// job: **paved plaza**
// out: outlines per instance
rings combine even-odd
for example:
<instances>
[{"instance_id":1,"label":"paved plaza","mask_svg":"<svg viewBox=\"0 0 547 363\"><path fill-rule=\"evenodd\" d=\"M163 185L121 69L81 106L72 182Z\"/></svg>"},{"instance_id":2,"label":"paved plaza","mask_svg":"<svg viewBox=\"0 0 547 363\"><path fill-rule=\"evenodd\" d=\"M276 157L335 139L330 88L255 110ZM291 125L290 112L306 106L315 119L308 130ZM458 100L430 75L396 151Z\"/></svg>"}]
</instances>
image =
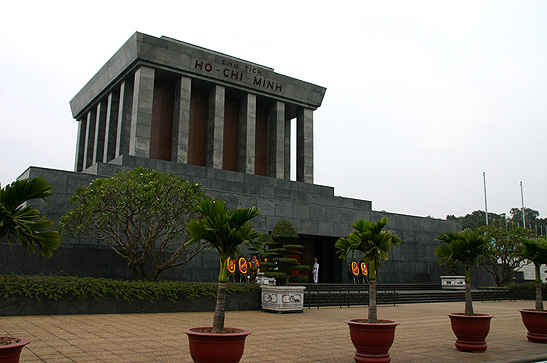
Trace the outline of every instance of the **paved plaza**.
<instances>
[{"instance_id":1,"label":"paved plaza","mask_svg":"<svg viewBox=\"0 0 547 363\"><path fill-rule=\"evenodd\" d=\"M182 331L186 328L211 325L213 316L211 312L189 313L80 315L1 317L0 334L28 338L32 341L23 351L21 361L25 363L47 362L51 363L64 362L143 362L190 362L187 337ZM379 305L379 317L401 322L396 331L395 341L390 351L393 362L537 362L547 360L547 345L528 342L518 309L533 308L533 301L503 301L499 302L474 302L476 313L489 313L494 315L487 340L488 348L485 354L457 352L447 313L463 311L464 302L394 305ZM344 320L367 317L367 307L340 308L339 307L305 309L303 314L275 314L258 311L247 311L227 312L226 326L250 329L254 332L247 338L246 348L241 362L342 362L349 363L353 362L354 349L349 337L349 330Z\"/></svg>"}]
</instances>

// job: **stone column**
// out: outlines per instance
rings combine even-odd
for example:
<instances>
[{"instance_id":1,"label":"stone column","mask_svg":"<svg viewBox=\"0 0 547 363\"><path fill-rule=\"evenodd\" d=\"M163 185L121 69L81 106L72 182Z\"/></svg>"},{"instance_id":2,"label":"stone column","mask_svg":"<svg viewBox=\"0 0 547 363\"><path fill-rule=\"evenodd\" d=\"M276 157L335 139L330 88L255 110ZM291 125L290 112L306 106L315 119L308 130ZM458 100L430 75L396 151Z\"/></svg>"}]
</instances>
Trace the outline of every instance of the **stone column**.
<instances>
[{"instance_id":1,"label":"stone column","mask_svg":"<svg viewBox=\"0 0 547 363\"><path fill-rule=\"evenodd\" d=\"M78 129L77 138L76 151L74 171L79 172L83 170L84 164L85 145L86 141L85 139L86 133L87 120L87 116L81 118L78 122Z\"/></svg>"},{"instance_id":2,"label":"stone column","mask_svg":"<svg viewBox=\"0 0 547 363\"><path fill-rule=\"evenodd\" d=\"M150 145L152 118L152 114L154 87L155 69L142 66L135 71L132 113L129 146L129 155L131 155L148 158L150 153Z\"/></svg>"},{"instance_id":3,"label":"stone column","mask_svg":"<svg viewBox=\"0 0 547 363\"><path fill-rule=\"evenodd\" d=\"M128 79L121 82L120 86L119 97L118 124L117 124L115 157L126 154L127 156L129 153L130 133L131 127L133 92L133 79Z\"/></svg>"},{"instance_id":4,"label":"stone column","mask_svg":"<svg viewBox=\"0 0 547 363\"><path fill-rule=\"evenodd\" d=\"M96 108L92 106L92 109L87 113L86 130L84 152L84 156L83 170L89 167L93 164L94 145L95 135L96 113Z\"/></svg>"},{"instance_id":5,"label":"stone column","mask_svg":"<svg viewBox=\"0 0 547 363\"><path fill-rule=\"evenodd\" d=\"M284 179L290 180L291 174L291 119L287 118L285 119L284 150Z\"/></svg>"},{"instance_id":6,"label":"stone column","mask_svg":"<svg viewBox=\"0 0 547 363\"><path fill-rule=\"evenodd\" d=\"M297 181L313 184L313 110L306 108L302 108L298 110L297 117L297 175Z\"/></svg>"},{"instance_id":7,"label":"stone column","mask_svg":"<svg viewBox=\"0 0 547 363\"><path fill-rule=\"evenodd\" d=\"M104 149L103 162L106 163L110 161L115 158L116 150L116 146L118 126L119 104L119 92L116 90L109 93L107 103L106 117L105 138Z\"/></svg>"},{"instance_id":8,"label":"stone column","mask_svg":"<svg viewBox=\"0 0 547 363\"><path fill-rule=\"evenodd\" d=\"M285 103L276 100L272 105L270 109L268 124L268 139L269 137L268 154L269 159L268 166L268 175L276 178L283 179L285 172L284 164L285 138Z\"/></svg>"},{"instance_id":9,"label":"stone column","mask_svg":"<svg viewBox=\"0 0 547 363\"><path fill-rule=\"evenodd\" d=\"M182 75L177 82L175 88L175 100L174 107L172 141L171 161L188 164L188 159L189 131L190 117L191 93L191 78Z\"/></svg>"},{"instance_id":10,"label":"stone column","mask_svg":"<svg viewBox=\"0 0 547 363\"><path fill-rule=\"evenodd\" d=\"M103 161L104 148L105 138L106 114L106 110L107 106L105 101L99 101L97 104L96 118L95 131L95 135L93 155L93 163L100 161Z\"/></svg>"},{"instance_id":11,"label":"stone column","mask_svg":"<svg viewBox=\"0 0 547 363\"><path fill-rule=\"evenodd\" d=\"M255 170L256 134L256 95L248 93L241 97L239 121L238 168L240 172L251 174L254 174Z\"/></svg>"},{"instance_id":12,"label":"stone column","mask_svg":"<svg viewBox=\"0 0 547 363\"><path fill-rule=\"evenodd\" d=\"M225 88L222 86L216 85L210 90L209 97L208 127L207 142L207 161L206 166L218 169L222 169L222 164L224 128L224 116L225 94Z\"/></svg>"}]
</instances>

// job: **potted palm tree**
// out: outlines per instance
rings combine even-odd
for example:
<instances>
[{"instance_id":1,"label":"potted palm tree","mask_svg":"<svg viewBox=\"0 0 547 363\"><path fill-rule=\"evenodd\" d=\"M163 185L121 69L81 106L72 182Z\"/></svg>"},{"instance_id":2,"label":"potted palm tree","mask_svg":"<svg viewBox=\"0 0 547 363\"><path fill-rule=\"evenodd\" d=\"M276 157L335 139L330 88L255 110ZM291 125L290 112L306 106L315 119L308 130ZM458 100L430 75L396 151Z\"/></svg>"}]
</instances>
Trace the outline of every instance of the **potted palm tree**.
<instances>
[{"instance_id":1,"label":"potted palm tree","mask_svg":"<svg viewBox=\"0 0 547 363\"><path fill-rule=\"evenodd\" d=\"M478 264L479 258L486 257L491 253L490 244L491 241L482 233L469 229L465 229L464 231L456 233L450 232L439 235L435 238L443 244L435 250L435 256L439 258L439 264L457 265L458 264L463 265L464 269L465 283L465 313L449 313L452 329L457 338L455 345L458 351L467 351L479 353L484 353L487 348L485 339L490 329L490 322L493 316L488 314L479 314L474 312L471 291L470 266Z\"/></svg>"},{"instance_id":2,"label":"potted palm tree","mask_svg":"<svg viewBox=\"0 0 547 363\"><path fill-rule=\"evenodd\" d=\"M335 246L339 254L340 259L346 259L350 253L358 252L363 255L364 261L368 264L369 282L369 292L368 319L353 319L345 322L349 325L351 339L356 349L355 362L391 362L389 351L394 339L395 328L400 323L388 320L378 320L376 298L376 280L380 264L387 259L392 246L398 246L402 240L391 231L381 231L388 223L388 218L384 217L379 221L373 223L369 221L359 220L350 225L355 229L350 233L336 241Z\"/></svg>"},{"instance_id":3,"label":"potted palm tree","mask_svg":"<svg viewBox=\"0 0 547 363\"><path fill-rule=\"evenodd\" d=\"M547 264L547 240L544 238L533 239L529 238L525 238L517 250L516 255L534 264L535 270L536 295L535 304L535 309L524 309L520 310L523 322L527 330L527 339L531 342L536 342L547 343L547 311L544 311L542 295L542 284L540 268L542 264Z\"/></svg>"},{"instance_id":4,"label":"potted palm tree","mask_svg":"<svg viewBox=\"0 0 547 363\"><path fill-rule=\"evenodd\" d=\"M10 245L17 241L30 253L35 252L35 244L39 247L43 256L51 257L60 244L60 236L58 232L50 230L54 226L54 222L44 216L40 216L39 211L26 204L31 199L43 199L53 194L51 186L44 178L37 177L30 180L24 179L13 182L0 190L0 238L5 237ZM18 362L23 347L30 343L30 339L1 336L0 341L0 362L7 362L14 363Z\"/></svg>"},{"instance_id":5,"label":"potted palm tree","mask_svg":"<svg viewBox=\"0 0 547 363\"><path fill-rule=\"evenodd\" d=\"M188 245L195 244L199 247L203 242L210 248L216 249L219 253L220 268L219 273L215 312L212 327L202 327L187 329L183 331L188 335L190 352L193 360L201 363L212 362L235 363L239 362L243 354L246 337L252 332L248 330L224 327L226 296L226 284L228 280L228 258L234 259L241 254L241 246L254 240L259 234L254 230L251 219L259 215L259 210L255 207L243 209L236 209L232 211L226 207L225 202L216 200L203 200L198 209L205 217L201 220L192 220L186 227L191 239L187 243Z\"/></svg>"}]
</instances>

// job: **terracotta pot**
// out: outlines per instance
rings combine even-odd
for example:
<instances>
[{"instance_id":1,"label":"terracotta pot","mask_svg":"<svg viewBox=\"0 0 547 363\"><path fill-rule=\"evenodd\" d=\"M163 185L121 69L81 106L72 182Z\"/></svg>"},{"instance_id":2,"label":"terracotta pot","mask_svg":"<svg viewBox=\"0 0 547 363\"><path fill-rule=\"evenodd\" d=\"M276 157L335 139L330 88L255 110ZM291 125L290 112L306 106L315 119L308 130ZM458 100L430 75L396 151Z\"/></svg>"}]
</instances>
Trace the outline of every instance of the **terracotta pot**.
<instances>
[{"instance_id":1,"label":"terracotta pot","mask_svg":"<svg viewBox=\"0 0 547 363\"><path fill-rule=\"evenodd\" d=\"M470 316L460 313L453 313L449 315L451 322L452 329L457 339L455 345L458 351L468 351L476 353L483 353L487 350L487 345L485 340L490 330L490 322L493 316L486 314L477 314Z\"/></svg>"},{"instance_id":2,"label":"terracotta pot","mask_svg":"<svg viewBox=\"0 0 547 363\"><path fill-rule=\"evenodd\" d=\"M243 354L244 350L245 339L252 332L248 330L229 328L224 328L235 332L231 333L218 334L210 333L202 333L200 330L213 328L207 327L185 329L184 331L188 336L190 353L192 358L195 363L235 363L239 362Z\"/></svg>"},{"instance_id":3,"label":"terracotta pot","mask_svg":"<svg viewBox=\"0 0 547 363\"><path fill-rule=\"evenodd\" d=\"M362 319L353 319L345 322L349 325L351 339L356 351L354 358L357 363L374 362L379 362L386 363L391 361L389 350L394 341L395 329L399 323L387 320L380 320L380 322L375 324L369 323Z\"/></svg>"},{"instance_id":4,"label":"terracotta pot","mask_svg":"<svg viewBox=\"0 0 547 363\"><path fill-rule=\"evenodd\" d=\"M538 311L531 309L524 309L520 311L522 318L524 324L527 329L527 339L531 342L536 342L547 343L547 311Z\"/></svg>"},{"instance_id":5,"label":"terracotta pot","mask_svg":"<svg viewBox=\"0 0 547 363\"><path fill-rule=\"evenodd\" d=\"M19 342L7 345L0 345L0 363L18 363L20 358L20 354L24 346L30 343L30 339L18 338L13 339L19 339Z\"/></svg>"}]
</instances>

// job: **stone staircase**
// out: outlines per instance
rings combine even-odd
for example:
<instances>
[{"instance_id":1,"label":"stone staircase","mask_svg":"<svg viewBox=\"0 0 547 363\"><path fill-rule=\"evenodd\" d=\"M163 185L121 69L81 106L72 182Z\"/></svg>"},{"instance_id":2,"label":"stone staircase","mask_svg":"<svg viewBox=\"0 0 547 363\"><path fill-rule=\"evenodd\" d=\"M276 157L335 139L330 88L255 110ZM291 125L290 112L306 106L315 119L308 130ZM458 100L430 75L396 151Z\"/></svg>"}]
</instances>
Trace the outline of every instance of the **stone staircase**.
<instances>
[{"instance_id":1,"label":"stone staircase","mask_svg":"<svg viewBox=\"0 0 547 363\"><path fill-rule=\"evenodd\" d=\"M447 302L452 302L465 301L465 294L463 290L443 290L440 285L426 284L418 284L411 283L407 284L377 284L377 304L401 304ZM340 306L368 305L368 294L369 288L368 284L299 284L306 287L304 295L304 307ZM511 300L527 299L528 297L518 295L514 292L508 289L485 288L483 289L472 289L473 301L488 301Z\"/></svg>"}]
</instances>

